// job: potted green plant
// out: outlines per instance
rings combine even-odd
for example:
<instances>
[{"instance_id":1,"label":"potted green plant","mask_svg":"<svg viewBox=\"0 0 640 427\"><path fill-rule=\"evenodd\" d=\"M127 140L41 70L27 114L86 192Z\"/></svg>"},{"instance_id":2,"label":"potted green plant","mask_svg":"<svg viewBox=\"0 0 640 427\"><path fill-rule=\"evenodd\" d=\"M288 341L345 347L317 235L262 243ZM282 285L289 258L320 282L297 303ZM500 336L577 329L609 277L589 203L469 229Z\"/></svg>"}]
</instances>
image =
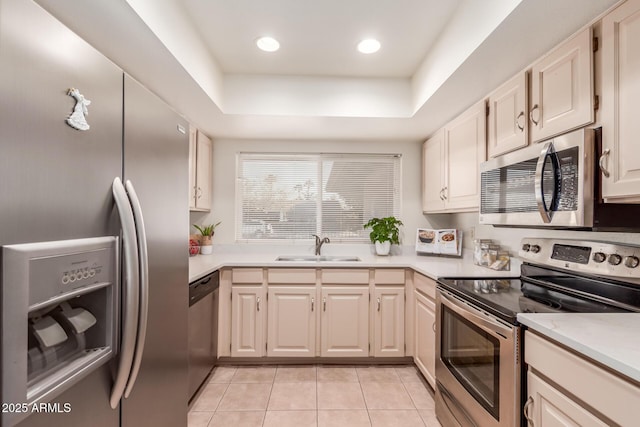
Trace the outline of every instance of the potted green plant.
<instances>
[{"instance_id":1,"label":"potted green plant","mask_svg":"<svg viewBox=\"0 0 640 427\"><path fill-rule=\"evenodd\" d=\"M212 238L215 232L215 228L221 224L221 222L217 222L219 223L200 226L196 224L193 224L193 227L200 232L201 236L201 245L200 254L212 254Z\"/></svg>"},{"instance_id":2,"label":"potted green plant","mask_svg":"<svg viewBox=\"0 0 640 427\"><path fill-rule=\"evenodd\" d=\"M372 230L369 235L371 242L375 244L376 252L379 255L388 255L390 250L391 244L399 244L399 226L404 225L401 221L393 216L382 218L372 218L364 225L364 229L371 228Z\"/></svg>"}]
</instances>

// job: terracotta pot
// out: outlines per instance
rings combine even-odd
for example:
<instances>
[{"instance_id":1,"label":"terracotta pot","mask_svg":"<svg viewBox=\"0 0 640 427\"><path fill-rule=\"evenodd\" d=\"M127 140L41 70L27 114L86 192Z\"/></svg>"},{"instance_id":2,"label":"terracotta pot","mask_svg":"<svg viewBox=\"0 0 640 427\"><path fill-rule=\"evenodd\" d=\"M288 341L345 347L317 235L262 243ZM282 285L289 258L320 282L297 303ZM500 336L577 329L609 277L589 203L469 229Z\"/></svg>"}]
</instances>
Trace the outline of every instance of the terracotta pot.
<instances>
[{"instance_id":1,"label":"terracotta pot","mask_svg":"<svg viewBox=\"0 0 640 427\"><path fill-rule=\"evenodd\" d=\"M385 256L389 255L391 245L391 241L379 242L375 241L376 254L378 255Z\"/></svg>"}]
</instances>

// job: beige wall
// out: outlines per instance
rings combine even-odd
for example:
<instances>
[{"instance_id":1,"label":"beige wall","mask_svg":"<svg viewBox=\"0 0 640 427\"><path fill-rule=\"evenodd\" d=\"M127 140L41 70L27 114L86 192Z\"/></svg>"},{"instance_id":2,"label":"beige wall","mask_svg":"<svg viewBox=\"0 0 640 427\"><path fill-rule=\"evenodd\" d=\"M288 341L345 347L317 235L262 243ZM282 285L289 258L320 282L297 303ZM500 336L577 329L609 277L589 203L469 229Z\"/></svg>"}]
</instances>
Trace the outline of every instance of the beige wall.
<instances>
[{"instance_id":1,"label":"beige wall","mask_svg":"<svg viewBox=\"0 0 640 427\"><path fill-rule=\"evenodd\" d=\"M475 213L452 214L451 218L453 226L463 230L465 234L463 245L468 248L473 247L473 240L470 236L473 229L476 238L485 239L493 239L511 251L512 255L517 254L520 244L521 239L525 237L549 237L567 239L597 240L636 244L640 244L640 233L623 233L576 231L560 230L547 230L520 228L512 228L496 227L478 224L478 212Z\"/></svg>"},{"instance_id":2,"label":"beige wall","mask_svg":"<svg viewBox=\"0 0 640 427\"><path fill-rule=\"evenodd\" d=\"M399 218L405 223L403 244L413 245L416 227L447 227L449 219L445 216L432 216L427 219L422 213L421 200L421 153L422 141L302 141L214 139L213 148L213 210L210 214L191 213L191 222L200 224L221 221L221 225L216 231L213 243L224 244L235 243L235 220L236 206L235 189L236 155L240 152L263 152L276 153L280 152L325 153L397 153L402 155L401 167L402 183L401 213Z\"/></svg>"}]
</instances>

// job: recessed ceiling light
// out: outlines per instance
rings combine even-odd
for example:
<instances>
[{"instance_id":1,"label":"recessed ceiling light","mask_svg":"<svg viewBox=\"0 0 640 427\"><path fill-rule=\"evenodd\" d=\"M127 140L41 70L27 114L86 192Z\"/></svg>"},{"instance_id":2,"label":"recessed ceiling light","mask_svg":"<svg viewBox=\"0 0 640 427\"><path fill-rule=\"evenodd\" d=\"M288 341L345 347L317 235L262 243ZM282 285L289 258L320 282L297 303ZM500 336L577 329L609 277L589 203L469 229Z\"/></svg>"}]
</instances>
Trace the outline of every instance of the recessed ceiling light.
<instances>
[{"instance_id":1,"label":"recessed ceiling light","mask_svg":"<svg viewBox=\"0 0 640 427\"><path fill-rule=\"evenodd\" d=\"M278 50L281 44L275 39L271 37L265 36L266 37L261 37L256 40L256 44L258 48L266 52L274 52Z\"/></svg>"},{"instance_id":2,"label":"recessed ceiling light","mask_svg":"<svg viewBox=\"0 0 640 427\"><path fill-rule=\"evenodd\" d=\"M366 39L361 41L358 45L358 51L364 54L369 54L377 52L380 49L381 45L379 41L375 39Z\"/></svg>"}]
</instances>

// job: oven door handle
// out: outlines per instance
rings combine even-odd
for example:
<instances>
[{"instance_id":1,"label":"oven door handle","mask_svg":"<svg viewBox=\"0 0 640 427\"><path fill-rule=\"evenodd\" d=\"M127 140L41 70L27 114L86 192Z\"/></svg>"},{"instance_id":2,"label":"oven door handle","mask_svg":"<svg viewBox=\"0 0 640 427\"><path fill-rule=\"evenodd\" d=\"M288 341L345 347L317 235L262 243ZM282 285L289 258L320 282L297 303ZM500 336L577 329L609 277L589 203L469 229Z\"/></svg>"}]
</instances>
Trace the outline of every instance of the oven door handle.
<instances>
[{"instance_id":1,"label":"oven door handle","mask_svg":"<svg viewBox=\"0 0 640 427\"><path fill-rule=\"evenodd\" d=\"M537 162L534 179L534 187L536 203L543 222L547 224L551 222L553 214L552 208L555 203L557 197L558 175L561 171L556 157L552 158L553 172L554 182L552 200L548 208L544 200L543 179L544 166L547 158L555 155L555 150L552 142L551 141L544 144Z\"/></svg>"},{"instance_id":2,"label":"oven door handle","mask_svg":"<svg viewBox=\"0 0 640 427\"><path fill-rule=\"evenodd\" d=\"M500 337L504 339L508 339L513 336L513 327L504 325L494 320L487 315L459 300L455 297L439 289L439 295L443 303L450 309L462 317L470 321L496 336Z\"/></svg>"}]
</instances>

